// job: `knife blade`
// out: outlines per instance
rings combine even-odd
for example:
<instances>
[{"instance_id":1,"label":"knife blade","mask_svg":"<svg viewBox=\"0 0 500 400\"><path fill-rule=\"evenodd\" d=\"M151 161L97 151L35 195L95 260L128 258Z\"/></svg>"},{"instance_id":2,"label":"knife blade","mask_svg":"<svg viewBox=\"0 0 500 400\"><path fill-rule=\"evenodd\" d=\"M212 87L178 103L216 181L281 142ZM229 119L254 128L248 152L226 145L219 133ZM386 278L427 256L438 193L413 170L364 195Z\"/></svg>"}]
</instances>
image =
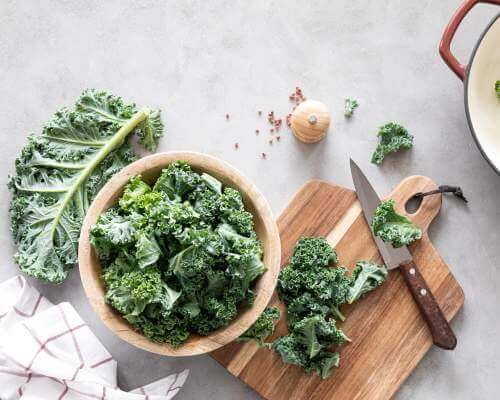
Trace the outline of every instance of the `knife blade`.
<instances>
[{"instance_id":1,"label":"knife blade","mask_svg":"<svg viewBox=\"0 0 500 400\"><path fill-rule=\"evenodd\" d=\"M388 269L399 268L430 330L434 344L441 348L450 350L456 347L457 340L450 326L423 277L414 262L411 254L406 246L395 248L389 243L384 242L372 232L372 236L382 257ZM358 199L361 205L362 211L367 223L370 226L375 211L381 201L379 197L367 178L355 162L350 158L351 174Z\"/></svg>"},{"instance_id":2,"label":"knife blade","mask_svg":"<svg viewBox=\"0 0 500 400\"><path fill-rule=\"evenodd\" d=\"M370 225L374 214L381 201L374 189L366 177L354 161L351 158L351 172L356 192L362 208L364 216L368 224ZM378 237L372 235L383 259L388 269L398 268L400 264L406 261L410 261L412 258L406 246L395 248L391 245L384 242Z\"/></svg>"}]
</instances>

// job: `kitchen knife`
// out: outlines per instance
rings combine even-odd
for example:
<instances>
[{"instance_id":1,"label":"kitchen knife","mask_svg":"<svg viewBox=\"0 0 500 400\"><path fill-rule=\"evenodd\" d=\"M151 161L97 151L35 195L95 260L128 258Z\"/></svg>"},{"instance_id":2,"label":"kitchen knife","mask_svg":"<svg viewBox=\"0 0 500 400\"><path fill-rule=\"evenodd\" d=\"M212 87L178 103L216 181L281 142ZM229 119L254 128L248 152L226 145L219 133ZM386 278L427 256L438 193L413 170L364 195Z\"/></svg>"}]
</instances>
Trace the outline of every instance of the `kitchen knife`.
<instances>
[{"instance_id":1,"label":"kitchen knife","mask_svg":"<svg viewBox=\"0 0 500 400\"><path fill-rule=\"evenodd\" d=\"M426 321L432 336L434 344L441 348L451 350L456 347L457 340L452 330L423 277L415 264L407 247L394 248L390 243L386 243L372 234L381 255L388 269L400 268L400 271L403 276L422 315ZM366 177L354 161L351 158L350 163L352 177L355 189L363 211L364 216L369 226L370 225L377 206L382 202Z\"/></svg>"}]
</instances>

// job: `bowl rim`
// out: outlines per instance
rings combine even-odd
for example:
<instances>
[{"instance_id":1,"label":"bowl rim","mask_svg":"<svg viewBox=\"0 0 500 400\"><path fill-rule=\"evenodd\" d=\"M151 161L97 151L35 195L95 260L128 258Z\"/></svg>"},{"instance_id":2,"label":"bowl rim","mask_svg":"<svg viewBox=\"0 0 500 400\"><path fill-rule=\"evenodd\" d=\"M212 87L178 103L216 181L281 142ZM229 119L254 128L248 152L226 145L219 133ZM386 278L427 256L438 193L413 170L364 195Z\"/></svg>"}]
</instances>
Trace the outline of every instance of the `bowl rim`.
<instances>
[{"instance_id":1,"label":"bowl rim","mask_svg":"<svg viewBox=\"0 0 500 400\"><path fill-rule=\"evenodd\" d=\"M171 151L148 155L128 165L110 179L101 189L88 209L83 222L79 240L78 259L80 276L86 295L94 310L107 327L125 341L144 350L162 355L179 356L197 355L213 351L233 341L252 325L268 304L275 289L280 268L281 248L278 228L269 205L266 200L253 183L235 168L226 162L208 154L188 151ZM111 206L108 201L115 196L120 197L123 187L131 177L156 168L164 168L172 162L184 160L195 169L222 176L230 181L229 186L235 187L252 205L262 222L262 230L267 238L266 243L261 240L264 250L264 259L267 270L259 279L259 288L253 305L239 312L237 317L228 325L213 332L207 336L192 335L181 347L175 348L166 343L155 343L140 333L133 330L129 323L115 310L104 302L105 289L99 274L92 265L97 256L89 240L90 227L96 223L98 217Z\"/></svg>"}]
</instances>

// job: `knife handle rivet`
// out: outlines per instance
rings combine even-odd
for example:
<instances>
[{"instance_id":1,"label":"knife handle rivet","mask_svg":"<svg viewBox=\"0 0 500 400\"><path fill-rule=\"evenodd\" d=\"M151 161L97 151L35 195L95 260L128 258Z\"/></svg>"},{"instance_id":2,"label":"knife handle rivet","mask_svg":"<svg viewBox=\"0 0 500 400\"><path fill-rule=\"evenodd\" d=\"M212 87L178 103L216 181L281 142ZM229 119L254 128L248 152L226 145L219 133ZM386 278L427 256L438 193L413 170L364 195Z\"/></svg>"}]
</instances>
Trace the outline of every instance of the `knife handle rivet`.
<instances>
[{"instance_id":1,"label":"knife handle rivet","mask_svg":"<svg viewBox=\"0 0 500 400\"><path fill-rule=\"evenodd\" d=\"M410 268L409 272L411 275L415 275L416 271L415 268Z\"/></svg>"},{"instance_id":2,"label":"knife handle rivet","mask_svg":"<svg viewBox=\"0 0 500 400\"><path fill-rule=\"evenodd\" d=\"M420 293L423 297L424 296L427 294L427 290L424 288L423 287L420 291Z\"/></svg>"}]
</instances>

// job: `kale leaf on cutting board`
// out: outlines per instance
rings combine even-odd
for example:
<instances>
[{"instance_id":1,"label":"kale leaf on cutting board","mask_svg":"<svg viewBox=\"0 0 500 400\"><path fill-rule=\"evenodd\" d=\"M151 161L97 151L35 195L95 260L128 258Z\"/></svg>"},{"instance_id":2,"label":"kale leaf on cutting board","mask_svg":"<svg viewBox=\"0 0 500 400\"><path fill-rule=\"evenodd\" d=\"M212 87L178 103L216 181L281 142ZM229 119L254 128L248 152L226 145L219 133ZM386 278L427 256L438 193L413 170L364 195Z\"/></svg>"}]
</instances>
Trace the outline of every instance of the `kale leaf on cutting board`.
<instances>
[{"instance_id":1,"label":"kale leaf on cutting board","mask_svg":"<svg viewBox=\"0 0 500 400\"><path fill-rule=\"evenodd\" d=\"M379 204L372 219L371 226L374 235L379 237L385 242L390 242L396 248L409 244L416 240L421 239L422 235L421 229L414 225L407 217L397 214L394 208L395 201L392 198Z\"/></svg>"},{"instance_id":2,"label":"kale leaf on cutting board","mask_svg":"<svg viewBox=\"0 0 500 400\"><path fill-rule=\"evenodd\" d=\"M277 286L278 294L287 309L288 334L277 339L271 346L281 357L284 362L299 366L307 373L316 372L322 379L326 379L331 373L333 367L339 367L340 355L337 349L350 340L337 325L336 319L344 322L345 318L339 310L345 303L352 303L384 282L388 274L386 268L367 261L359 261L351 276L345 267L329 266L338 262L338 256L325 239L318 237L306 237L299 240L289 263L280 273Z\"/></svg>"},{"instance_id":3,"label":"kale leaf on cutting board","mask_svg":"<svg viewBox=\"0 0 500 400\"><path fill-rule=\"evenodd\" d=\"M115 174L137 158L126 141L131 132L140 137L139 142L149 150L154 150L158 139L164 133L159 111L146 108L139 109L133 104L125 104L122 99L105 92L90 89L84 91L76 103L74 111L64 108L56 112L51 120L44 125L41 135L32 135L16 160L16 174L9 177L9 188L13 195L10 206L12 230L17 252L14 257L21 270L28 275L52 283L60 283L66 278L70 270L77 261L77 249L82 220L91 202L101 187Z\"/></svg>"},{"instance_id":4,"label":"kale leaf on cutting board","mask_svg":"<svg viewBox=\"0 0 500 400\"><path fill-rule=\"evenodd\" d=\"M390 122L380 127L377 135L380 140L372 156L371 162L375 164L381 164L386 156L390 153L395 152L401 149L410 149L413 145L413 136L409 134L406 128L394 122Z\"/></svg>"},{"instance_id":5,"label":"kale leaf on cutting board","mask_svg":"<svg viewBox=\"0 0 500 400\"><path fill-rule=\"evenodd\" d=\"M265 270L262 260L261 244L253 228L253 215L245 209L240 193L233 188L225 187L214 177L196 172L185 162L175 162L166 167L152 187L136 175L126 186L118 205L102 214L90 232L90 241L98 253L103 271L103 280L106 287L105 301L119 311L132 326L153 341L166 342L175 347L181 346L191 333L206 335L217 329L227 325L237 316L239 307L252 304L254 299L252 284ZM247 335L263 339L274 327L261 319ZM274 311L268 312L267 317L276 318Z\"/></svg>"},{"instance_id":6,"label":"kale leaf on cutting board","mask_svg":"<svg viewBox=\"0 0 500 400\"><path fill-rule=\"evenodd\" d=\"M359 299L364 295L383 283L386 279L388 274L388 269L384 266L381 267L374 263L367 261L358 261L352 273L352 283L351 283L347 300L350 305Z\"/></svg>"},{"instance_id":7,"label":"kale leaf on cutting board","mask_svg":"<svg viewBox=\"0 0 500 400\"><path fill-rule=\"evenodd\" d=\"M255 340L261 348L266 346L265 339L273 334L275 327L275 323L280 317L280 310L276 307L267 307L254 324L243 334L237 338L237 341L248 341Z\"/></svg>"}]
</instances>

